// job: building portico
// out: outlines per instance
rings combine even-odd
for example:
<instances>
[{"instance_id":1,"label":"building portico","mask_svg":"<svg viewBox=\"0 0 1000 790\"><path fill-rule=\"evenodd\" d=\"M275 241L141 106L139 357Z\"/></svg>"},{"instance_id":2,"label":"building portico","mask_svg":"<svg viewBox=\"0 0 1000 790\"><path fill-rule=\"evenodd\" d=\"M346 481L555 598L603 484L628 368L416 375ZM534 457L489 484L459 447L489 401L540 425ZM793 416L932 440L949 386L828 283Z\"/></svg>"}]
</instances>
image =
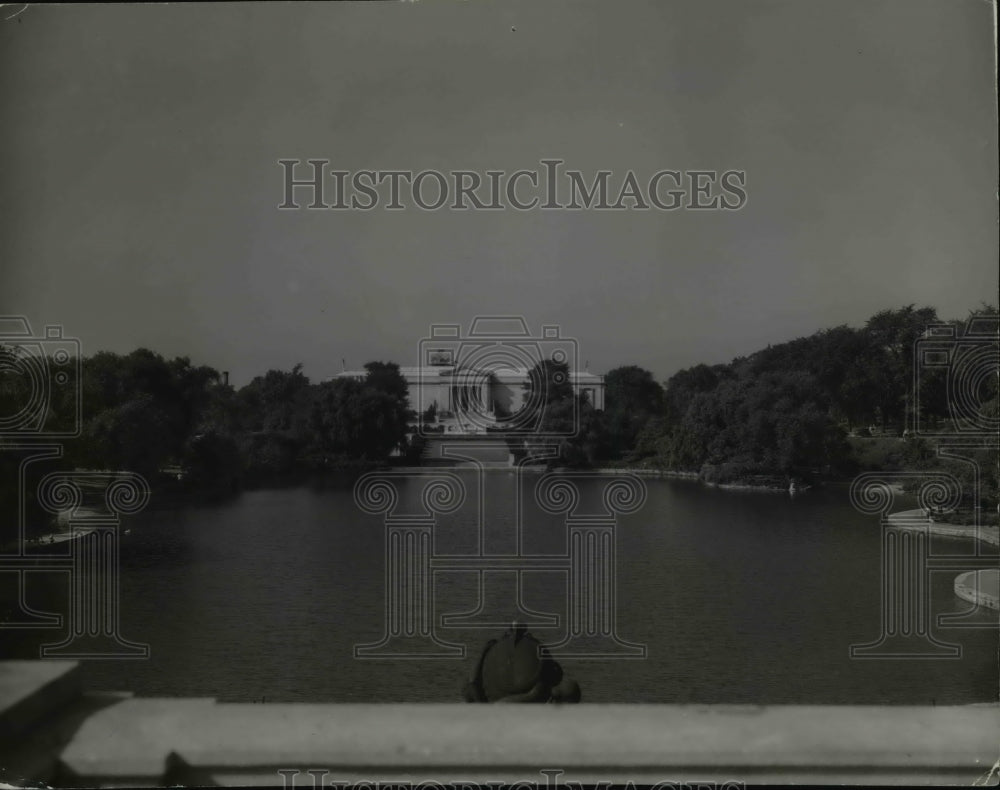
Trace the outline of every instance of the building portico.
<instances>
[{"instance_id":1,"label":"building portico","mask_svg":"<svg viewBox=\"0 0 1000 790\"><path fill-rule=\"evenodd\" d=\"M400 367L400 373L407 384L410 407L422 415L431 410L437 421L444 423L450 432L478 433L485 430L484 425L496 421L498 426L503 417L515 414L524 408L530 397L528 368L475 369L450 365L430 365L418 367ZM604 410L604 376L587 372L573 371L568 374L575 396L583 395L595 409ZM345 370L335 377L362 380L368 374L363 370Z\"/></svg>"}]
</instances>

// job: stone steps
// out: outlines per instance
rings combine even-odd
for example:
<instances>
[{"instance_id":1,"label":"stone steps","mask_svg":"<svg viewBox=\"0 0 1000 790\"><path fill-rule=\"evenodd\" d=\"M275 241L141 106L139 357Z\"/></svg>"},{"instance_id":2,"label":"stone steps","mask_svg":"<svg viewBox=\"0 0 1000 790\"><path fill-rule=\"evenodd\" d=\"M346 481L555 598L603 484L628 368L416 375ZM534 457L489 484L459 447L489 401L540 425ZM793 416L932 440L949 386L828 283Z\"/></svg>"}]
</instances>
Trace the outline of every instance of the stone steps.
<instances>
[{"instance_id":1,"label":"stone steps","mask_svg":"<svg viewBox=\"0 0 1000 790\"><path fill-rule=\"evenodd\" d=\"M453 465L458 466L472 466L476 464L488 468L506 468L511 466L510 452L505 440L485 437L456 438L452 437L442 438L429 438L421 456L423 464L431 466ZM465 460L455 456L463 456L473 460Z\"/></svg>"}]
</instances>

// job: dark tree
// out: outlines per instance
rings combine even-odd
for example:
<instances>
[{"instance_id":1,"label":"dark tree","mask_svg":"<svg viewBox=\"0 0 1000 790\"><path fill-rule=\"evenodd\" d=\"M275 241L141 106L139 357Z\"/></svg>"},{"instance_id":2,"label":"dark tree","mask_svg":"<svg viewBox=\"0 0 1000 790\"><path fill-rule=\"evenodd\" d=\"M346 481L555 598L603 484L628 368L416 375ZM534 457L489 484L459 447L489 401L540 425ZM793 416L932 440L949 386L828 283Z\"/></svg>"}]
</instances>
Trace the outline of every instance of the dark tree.
<instances>
[{"instance_id":1,"label":"dark tree","mask_svg":"<svg viewBox=\"0 0 1000 790\"><path fill-rule=\"evenodd\" d=\"M573 390L567 363L544 359L534 365L528 372L528 377L524 386L525 390L526 402L535 403L540 406L544 406L573 397Z\"/></svg>"},{"instance_id":2,"label":"dark tree","mask_svg":"<svg viewBox=\"0 0 1000 790\"><path fill-rule=\"evenodd\" d=\"M650 419L661 414L664 407L664 394L662 388L649 371L634 365L612 369L605 377L605 412L610 443L609 454L619 459L630 453L635 446L638 435Z\"/></svg>"},{"instance_id":3,"label":"dark tree","mask_svg":"<svg viewBox=\"0 0 1000 790\"><path fill-rule=\"evenodd\" d=\"M374 361L363 365L367 373L365 383L369 386L386 393L408 406L408 386L405 378L401 375L399 366L395 363L389 363L378 361Z\"/></svg>"}]
</instances>

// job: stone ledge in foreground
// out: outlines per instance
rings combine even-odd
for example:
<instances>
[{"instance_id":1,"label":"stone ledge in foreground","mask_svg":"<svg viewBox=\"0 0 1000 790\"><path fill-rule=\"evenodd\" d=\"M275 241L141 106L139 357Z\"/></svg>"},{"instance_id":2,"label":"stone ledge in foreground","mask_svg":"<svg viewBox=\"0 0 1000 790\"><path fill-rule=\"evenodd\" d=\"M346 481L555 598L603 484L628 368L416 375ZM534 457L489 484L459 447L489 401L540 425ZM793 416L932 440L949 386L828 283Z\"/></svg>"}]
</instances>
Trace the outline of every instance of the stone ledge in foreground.
<instances>
[{"instance_id":1,"label":"stone ledge in foreground","mask_svg":"<svg viewBox=\"0 0 1000 790\"><path fill-rule=\"evenodd\" d=\"M301 772L296 786L313 787L309 770L329 772L322 784L341 781L434 781L482 780L543 782L545 770L563 771L559 781L730 781L790 783L854 782L908 784L969 784L987 774L996 759L1000 740L1000 709L993 705L952 707L649 705L503 706L448 704L219 704L208 700L130 699L100 710L87 720L61 755L61 771L52 784L64 786L109 786L129 784L244 785L284 783L280 771Z\"/></svg>"}]
</instances>

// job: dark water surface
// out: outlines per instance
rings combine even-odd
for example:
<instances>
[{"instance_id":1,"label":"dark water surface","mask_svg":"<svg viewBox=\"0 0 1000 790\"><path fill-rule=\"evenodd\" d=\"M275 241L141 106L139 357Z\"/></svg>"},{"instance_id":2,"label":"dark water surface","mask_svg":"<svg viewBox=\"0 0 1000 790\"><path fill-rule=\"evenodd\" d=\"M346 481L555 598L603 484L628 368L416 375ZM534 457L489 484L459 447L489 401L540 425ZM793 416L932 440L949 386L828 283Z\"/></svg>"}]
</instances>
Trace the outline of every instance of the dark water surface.
<instances>
[{"instance_id":1,"label":"dark water surface","mask_svg":"<svg viewBox=\"0 0 1000 790\"><path fill-rule=\"evenodd\" d=\"M960 660L851 660L848 646L877 639L880 627L880 534L877 518L856 513L844 487L814 489L798 496L714 490L689 482L649 480L647 503L635 514L619 517L617 532L617 630L622 639L648 646L645 660L561 659L565 670L580 681L586 702L734 703L951 704L996 700L998 667L996 629L936 629L938 638L963 645ZM354 659L354 645L380 641L385 631L385 531L380 517L360 512L347 482L333 487L252 491L223 504L146 512L132 519L122 546L122 635L151 645L150 660L84 662L89 687L130 690L141 696L212 696L228 701L454 701L482 642L503 629L439 629L443 640L468 646L465 660ZM486 553L517 552L514 474L488 474ZM554 643L566 630L567 576L555 570L522 574L522 601L528 609L562 615L561 628L531 627L540 640ZM567 548L562 518L525 506L522 554L563 554ZM437 555L476 552L476 506L472 501L455 513L439 517L434 550ZM465 571L434 574L436 615L477 609L477 574ZM513 616L514 572L492 577L483 607L501 621ZM932 573L932 611L945 614L970 608L951 592L955 572ZM969 542L949 541L941 550L971 552ZM596 482L583 484L584 499L598 491Z\"/></svg>"}]
</instances>

